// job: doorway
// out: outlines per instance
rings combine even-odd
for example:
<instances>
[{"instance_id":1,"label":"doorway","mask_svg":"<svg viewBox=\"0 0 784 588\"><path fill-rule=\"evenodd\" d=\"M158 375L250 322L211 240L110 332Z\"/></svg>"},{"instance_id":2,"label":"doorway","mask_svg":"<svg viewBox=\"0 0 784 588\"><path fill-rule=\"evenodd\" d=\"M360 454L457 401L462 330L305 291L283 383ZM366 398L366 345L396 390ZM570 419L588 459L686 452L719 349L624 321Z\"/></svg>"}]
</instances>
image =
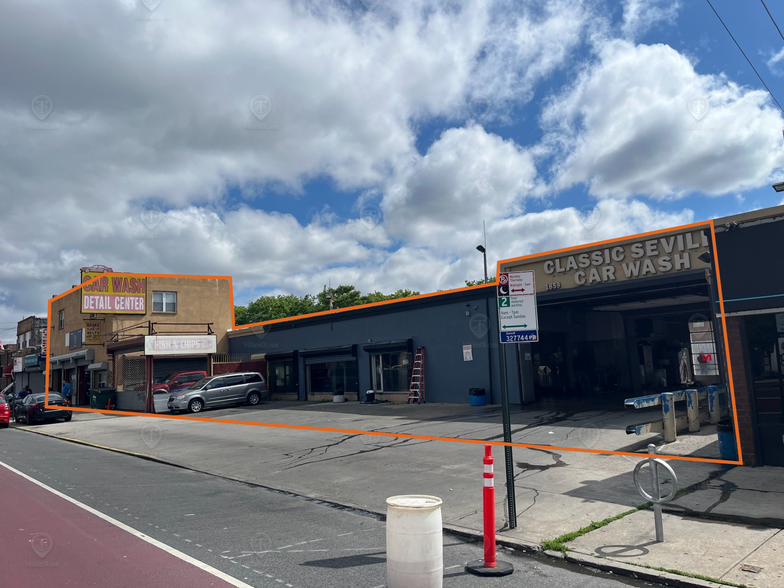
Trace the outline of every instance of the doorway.
<instances>
[{"instance_id":1,"label":"doorway","mask_svg":"<svg viewBox=\"0 0 784 588\"><path fill-rule=\"evenodd\" d=\"M776 466L784 466L784 452L781 447L784 440L784 378L782 374L784 370L784 332L779 332L777 328L776 314L747 316L745 320L746 339L749 357L752 386L752 402L757 424L757 435L761 457L761 465ZM784 327L784 315L778 322Z\"/></svg>"}]
</instances>

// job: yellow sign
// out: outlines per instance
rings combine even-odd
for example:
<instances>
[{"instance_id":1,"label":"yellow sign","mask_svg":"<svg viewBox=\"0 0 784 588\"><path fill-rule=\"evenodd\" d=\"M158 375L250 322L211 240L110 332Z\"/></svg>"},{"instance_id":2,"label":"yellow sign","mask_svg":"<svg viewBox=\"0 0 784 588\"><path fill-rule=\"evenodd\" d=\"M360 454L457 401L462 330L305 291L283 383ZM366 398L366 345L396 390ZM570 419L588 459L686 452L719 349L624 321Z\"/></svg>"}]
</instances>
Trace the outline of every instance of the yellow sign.
<instances>
[{"instance_id":1,"label":"yellow sign","mask_svg":"<svg viewBox=\"0 0 784 588\"><path fill-rule=\"evenodd\" d=\"M92 268L82 268L82 283L99 276L97 281L82 287L82 313L121 314L146 314L146 293L147 279L143 276L133 276L118 274L105 275L106 271L96 271Z\"/></svg>"},{"instance_id":2,"label":"yellow sign","mask_svg":"<svg viewBox=\"0 0 784 588\"><path fill-rule=\"evenodd\" d=\"M102 329L103 321L85 321L85 338L84 343L90 345L100 345L102 342Z\"/></svg>"}]
</instances>

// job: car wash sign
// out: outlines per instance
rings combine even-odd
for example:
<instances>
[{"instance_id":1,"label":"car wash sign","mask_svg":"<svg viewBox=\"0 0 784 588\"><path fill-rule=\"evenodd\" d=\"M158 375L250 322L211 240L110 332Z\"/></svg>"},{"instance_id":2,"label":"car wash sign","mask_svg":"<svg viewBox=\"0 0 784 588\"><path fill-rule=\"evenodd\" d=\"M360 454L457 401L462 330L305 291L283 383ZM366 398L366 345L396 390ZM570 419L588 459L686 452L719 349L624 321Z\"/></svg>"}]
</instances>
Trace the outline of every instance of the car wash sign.
<instances>
[{"instance_id":1,"label":"car wash sign","mask_svg":"<svg viewBox=\"0 0 784 588\"><path fill-rule=\"evenodd\" d=\"M82 313L109 314L146 314L146 302L147 280L145 276L118 274L110 274L104 271L92 271L92 268L82 268L82 284L96 277L100 276L97 280L82 287Z\"/></svg>"},{"instance_id":2,"label":"car wash sign","mask_svg":"<svg viewBox=\"0 0 784 588\"><path fill-rule=\"evenodd\" d=\"M497 284L497 295L500 341L504 343L522 343L538 341L538 324L536 296L535 274L533 270L500 273Z\"/></svg>"}]
</instances>

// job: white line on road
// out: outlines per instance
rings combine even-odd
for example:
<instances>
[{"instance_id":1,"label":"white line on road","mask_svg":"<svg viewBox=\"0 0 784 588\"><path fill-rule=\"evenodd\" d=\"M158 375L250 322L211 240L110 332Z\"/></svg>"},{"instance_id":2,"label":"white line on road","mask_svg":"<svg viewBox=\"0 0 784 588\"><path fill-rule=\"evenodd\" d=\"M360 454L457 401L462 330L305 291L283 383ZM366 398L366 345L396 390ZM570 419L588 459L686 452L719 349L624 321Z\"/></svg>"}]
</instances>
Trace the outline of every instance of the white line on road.
<instances>
[{"instance_id":1,"label":"white line on road","mask_svg":"<svg viewBox=\"0 0 784 588\"><path fill-rule=\"evenodd\" d=\"M238 588L253 588L249 585L196 559L134 529L117 520L78 501L50 487L1 461L0 465L12 472L79 507L142 540L228 583Z\"/></svg>"}]
</instances>

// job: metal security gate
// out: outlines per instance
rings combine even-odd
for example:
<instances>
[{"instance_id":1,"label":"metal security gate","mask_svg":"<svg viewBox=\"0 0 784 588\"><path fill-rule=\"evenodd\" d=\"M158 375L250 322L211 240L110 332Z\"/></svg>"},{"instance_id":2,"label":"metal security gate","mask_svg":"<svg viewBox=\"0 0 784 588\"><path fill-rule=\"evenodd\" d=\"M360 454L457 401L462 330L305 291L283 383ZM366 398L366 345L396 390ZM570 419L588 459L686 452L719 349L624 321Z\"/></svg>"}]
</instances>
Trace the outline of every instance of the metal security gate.
<instances>
[{"instance_id":1,"label":"metal security gate","mask_svg":"<svg viewBox=\"0 0 784 588\"><path fill-rule=\"evenodd\" d=\"M145 356L143 351L115 354L114 359L115 387L117 391L117 408L121 410L144 411L146 396L146 379Z\"/></svg>"}]
</instances>

